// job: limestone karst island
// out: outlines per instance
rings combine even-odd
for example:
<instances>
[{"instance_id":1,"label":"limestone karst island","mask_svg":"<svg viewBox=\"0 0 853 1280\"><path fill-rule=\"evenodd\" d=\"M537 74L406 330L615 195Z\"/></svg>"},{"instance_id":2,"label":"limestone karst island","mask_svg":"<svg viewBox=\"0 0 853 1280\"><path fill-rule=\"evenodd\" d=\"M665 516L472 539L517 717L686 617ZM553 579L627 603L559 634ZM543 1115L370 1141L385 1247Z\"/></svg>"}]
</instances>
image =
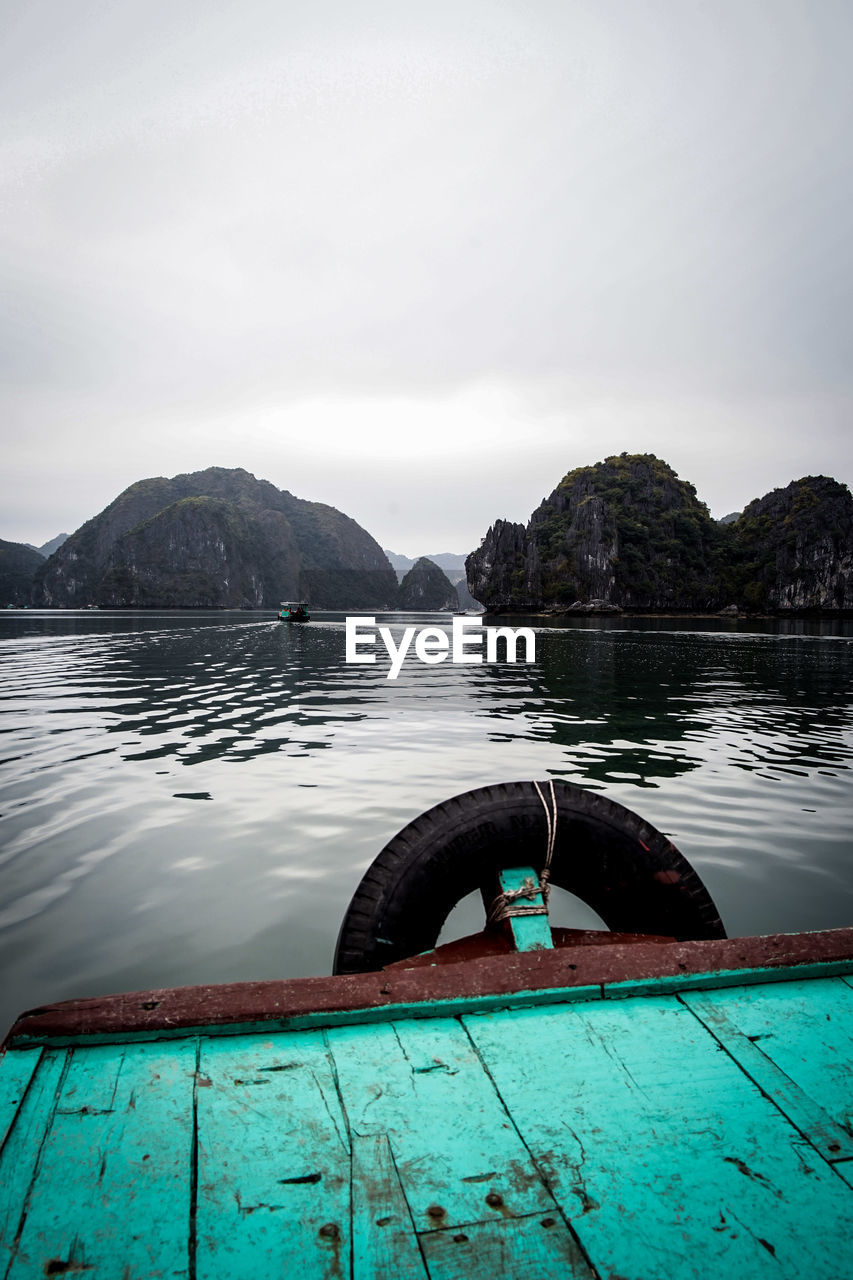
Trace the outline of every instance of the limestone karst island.
<instances>
[{"instance_id":1,"label":"limestone karst island","mask_svg":"<svg viewBox=\"0 0 853 1280\"><path fill-rule=\"evenodd\" d=\"M497 520L466 564L469 589L490 611L565 611L576 607L661 612L737 610L788 613L799 611L838 612L853 610L853 499L846 486L824 476L802 478L751 502L737 517L714 521L693 487L654 455L621 455L569 472L524 525Z\"/></svg>"},{"instance_id":2,"label":"limestone karst island","mask_svg":"<svg viewBox=\"0 0 853 1280\"><path fill-rule=\"evenodd\" d=\"M623 454L569 472L523 525L497 519L466 563L467 579L455 584L437 564L422 556L401 579L377 541L350 517L323 503L305 501L241 469L209 468L200 472L138 481L70 536L38 547L0 541L0 605L56 608L274 608L282 598L307 598L314 608L451 610L478 601L489 612L573 611L810 613L853 613L853 500L847 486L825 476L804 477L750 502L742 513L715 521L693 487L653 454Z\"/></svg>"}]
</instances>

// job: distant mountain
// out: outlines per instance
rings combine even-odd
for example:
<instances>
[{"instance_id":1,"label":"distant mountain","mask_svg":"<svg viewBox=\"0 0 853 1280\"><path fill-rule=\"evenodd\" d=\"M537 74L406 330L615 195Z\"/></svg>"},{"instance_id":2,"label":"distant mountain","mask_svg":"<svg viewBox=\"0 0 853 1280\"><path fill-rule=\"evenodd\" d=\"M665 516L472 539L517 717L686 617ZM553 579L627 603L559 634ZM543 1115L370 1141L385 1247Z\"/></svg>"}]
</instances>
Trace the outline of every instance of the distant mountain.
<instances>
[{"instance_id":1,"label":"distant mountain","mask_svg":"<svg viewBox=\"0 0 853 1280\"><path fill-rule=\"evenodd\" d=\"M446 571L451 570L464 571L466 559L466 554L450 553L441 553L422 557L429 560ZM392 566L397 570L407 571L415 565L417 558L411 558L399 553L392 552L386 548L384 551Z\"/></svg>"},{"instance_id":2,"label":"distant mountain","mask_svg":"<svg viewBox=\"0 0 853 1280\"><path fill-rule=\"evenodd\" d=\"M458 598L456 589L439 566L425 557L420 557L404 577L400 586L399 599L399 607L405 610L455 610L458 606Z\"/></svg>"},{"instance_id":3,"label":"distant mountain","mask_svg":"<svg viewBox=\"0 0 853 1280\"><path fill-rule=\"evenodd\" d=\"M64 532L57 535L36 549L43 555L46 559L65 542L69 535Z\"/></svg>"},{"instance_id":4,"label":"distant mountain","mask_svg":"<svg viewBox=\"0 0 853 1280\"><path fill-rule=\"evenodd\" d=\"M853 499L846 487L827 477L806 477L749 504L739 517L727 523L714 521L692 487L656 456L623 454L570 472L532 515L527 526L498 520L466 562L469 588L491 611L614 607L649 611L715 610L733 605L748 610L853 610Z\"/></svg>"},{"instance_id":5,"label":"distant mountain","mask_svg":"<svg viewBox=\"0 0 853 1280\"><path fill-rule=\"evenodd\" d=\"M482 605L476 600L472 596L468 588L466 578L463 570L460 580L456 581L455 585L457 596L458 608L464 610L478 610L482 609Z\"/></svg>"},{"instance_id":6,"label":"distant mountain","mask_svg":"<svg viewBox=\"0 0 853 1280\"><path fill-rule=\"evenodd\" d=\"M25 544L0 540L0 606L29 604L33 577L38 568L45 563L41 553Z\"/></svg>"},{"instance_id":7,"label":"distant mountain","mask_svg":"<svg viewBox=\"0 0 853 1280\"><path fill-rule=\"evenodd\" d=\"M446 553L431 554L426 557L446 571L453 569L464 569L467 557L467 553L463 554L444 552Z\"/></svg>"},{"instance_id":8,"label":"distant mountain","mask_svg":"<svg viewBox=\"0 0 853 1280\"><path fill-rule=\"evenodd\" d=\"M405 573L414 566L415 560L400 553L396 553L386 548L382 550L394 569L399 570Z\"/></svg>"},{"instance_id":9,"label":"distant mountain","mask_svg":"<svg viewBox=\"0 0 853 1280\"><path fill-rule=\"evenodd\" d=\"M50 606L154 607L273 608L283 599L300 598L320 608L393 607L397 596L397 578L377 542L355 521L330 506L302 500L243 470L214 468L199 472L144 480L130 486L103 511L70 536L35 574L34 601Z\"/></svg>"},{"instance_id":10,"label":"distant mountain","mask_svg":"<svg viewBox=\"0 0 853 1280\"><path fill-rule=\"evenodd\" d=\"M719 519L717 523L721 525L728 525L733 523L740 518L741 512L733 512Z\"/></svg>"},{"instance_id":11,"label":"distant mountain","mask_svg":"<svg viewBox=\"0 0 853 1280\"><path fill-rule=\"evenodd\" d=\"M70 536L66 533L62 533L38 547L28 543L21 544L32 550L37 551L43 558L47 558Z\"/></svg>"}]
</instances>

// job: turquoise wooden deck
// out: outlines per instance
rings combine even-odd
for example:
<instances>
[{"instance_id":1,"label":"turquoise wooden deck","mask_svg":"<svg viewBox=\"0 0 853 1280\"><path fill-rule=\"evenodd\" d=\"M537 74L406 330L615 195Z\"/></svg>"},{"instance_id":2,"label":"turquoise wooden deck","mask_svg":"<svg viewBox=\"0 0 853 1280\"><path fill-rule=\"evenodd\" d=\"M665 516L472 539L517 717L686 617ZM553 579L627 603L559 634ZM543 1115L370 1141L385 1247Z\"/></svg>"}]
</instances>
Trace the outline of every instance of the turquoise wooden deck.
<instances>
[{"instance_id":1,"label":"turquoise wooden deck","mask_svg":"<svg viewBox=\"0 0 853 1280\"><path fill-rule=\"evenodd\" d=\"M423 977L432 992L425 1002L397 999L413 975L371 975L382 1007L358 1008L358 978L263 985L292 993L263 1016L194 1028L167 1013L155 1024L111 1015L71 1031L56 1022L39 1032L38 1015L19 1023L0 1067L0 1274L11 1279L69 1274L115 1280L144 1278L383 1277L443 1280L596 1276L608 1280L677 1280L696 1277L848 1280L853 1273L853 965L847 960L707 973L708 961L678 962L690 947L731 959L731 943L686 944L657 975L624 978L600 947L595 958L515 957L516 991L499 991L499 957L481 964L477 992L453 996L446 977ZM294 1007L321 983L355 983L339 1006L309 1012ZM564 987L531 983L534 971L549 982L563 972ZM166 992L135 1007L169 1006Z\"/></svg>"}]
</instances>

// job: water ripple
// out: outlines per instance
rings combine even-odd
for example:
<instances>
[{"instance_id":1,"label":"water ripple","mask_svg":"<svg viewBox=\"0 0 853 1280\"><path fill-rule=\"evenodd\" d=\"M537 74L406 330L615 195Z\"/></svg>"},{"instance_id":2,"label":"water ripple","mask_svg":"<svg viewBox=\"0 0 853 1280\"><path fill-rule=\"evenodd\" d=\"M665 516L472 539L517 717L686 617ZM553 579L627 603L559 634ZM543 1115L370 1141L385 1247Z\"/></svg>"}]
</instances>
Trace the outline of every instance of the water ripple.
<instances>
[{"instance_id":1,"label":"water ripple","mask_svg":"<svg viewBox=\"0 0 853 1280\"><path fill-rule=\"evenodd\" d=\"M346 666L342 618L325 618L302 630L246 615L111 616L34 615L24 622L2 619L0 721L3 896L0 906L0 951L15 990L6 1018L22 1004L90 991L328 971L339 918L363 868L399 826L447 796L487 782L550 774L610 793L668 832L705 877L733 934L849 923L852 911L850 771L853 760L853 650L848 632L747 634L656 625L537 627L537 662L529 666L426 666L408 659L397 682L385 680L386 666Z\"/></svg>"}]
</instances>

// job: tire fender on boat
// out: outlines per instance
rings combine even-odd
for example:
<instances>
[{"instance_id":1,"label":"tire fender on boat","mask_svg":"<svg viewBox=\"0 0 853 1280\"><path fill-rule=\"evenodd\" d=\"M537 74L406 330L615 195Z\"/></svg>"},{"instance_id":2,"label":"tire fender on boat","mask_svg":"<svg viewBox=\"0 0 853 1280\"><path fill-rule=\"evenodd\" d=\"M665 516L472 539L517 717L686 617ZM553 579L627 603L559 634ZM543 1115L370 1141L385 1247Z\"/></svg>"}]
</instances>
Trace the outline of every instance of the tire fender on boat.
<instances>
[{"instance_id":1,"label":"tire fender on boat","mask_svg":"<svg viewBox=\"0 0 853 1280\"><path fill-rule=\"evenodd\" d=\"M547 857L549 816L541 796L552 792L557 814L549 881L583 900L613 931L671 936L679 940L723 938L727 936L713 900L695 870L667 837L626 807L594 791L567 782L522 781L482 787L448 799L410 822L385 846L363 876L342 922L334 963L335 974L368 972L433 948L452 908L472 891L490 892L501 869L530 865L540 876Z\"/></svg>"}]
</instances>

